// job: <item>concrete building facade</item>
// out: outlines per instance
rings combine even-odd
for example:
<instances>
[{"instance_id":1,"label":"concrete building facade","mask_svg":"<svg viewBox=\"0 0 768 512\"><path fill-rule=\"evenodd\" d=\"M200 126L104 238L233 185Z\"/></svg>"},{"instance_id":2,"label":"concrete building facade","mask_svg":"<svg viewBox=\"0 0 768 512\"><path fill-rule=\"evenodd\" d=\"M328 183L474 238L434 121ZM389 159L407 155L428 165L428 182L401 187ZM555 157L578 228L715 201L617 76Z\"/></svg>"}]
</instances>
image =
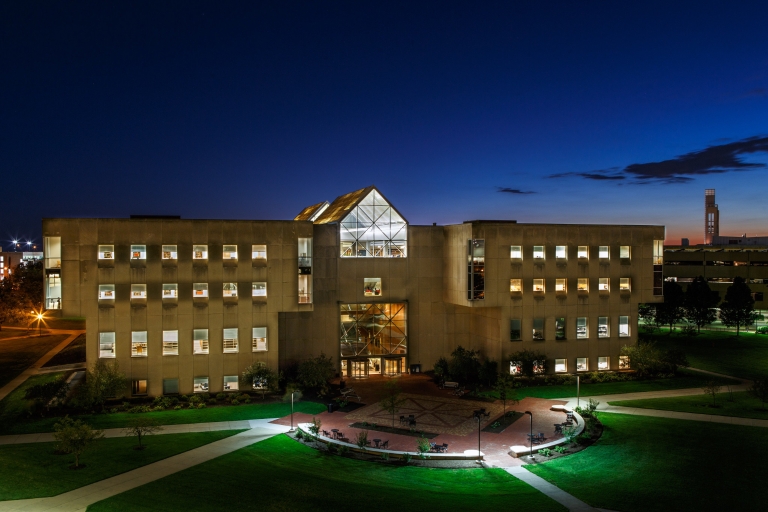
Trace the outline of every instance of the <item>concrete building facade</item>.
<instances>
[{"instance_id":1,"label":"concrete building facade","mask_svg":"<svg viewBox=\"0 0 768 512\"><path fill-rule=\"evenodd\" d=\"M293 221L191 220L172 218L92 219L44 219L46 308L61 315L86 317L88 364L101 358L117 360L132 382L134 394L184 393L238 389L238 377L246 366L258 361L276 369L322 353L331 356L342 374L351 378L428 370L440 356L448 356L459 345L480 351L483 357L501 362L504 371L518 370L510 355L526 348L544 353L551 371L567 372L620 369L620 346L637 343L637 304L661 300L664 227L656 226L518 224L513 221L474 221L448 226L410 226L403 215L373 186L304 209Z\"/></svg>"}]
</instances>

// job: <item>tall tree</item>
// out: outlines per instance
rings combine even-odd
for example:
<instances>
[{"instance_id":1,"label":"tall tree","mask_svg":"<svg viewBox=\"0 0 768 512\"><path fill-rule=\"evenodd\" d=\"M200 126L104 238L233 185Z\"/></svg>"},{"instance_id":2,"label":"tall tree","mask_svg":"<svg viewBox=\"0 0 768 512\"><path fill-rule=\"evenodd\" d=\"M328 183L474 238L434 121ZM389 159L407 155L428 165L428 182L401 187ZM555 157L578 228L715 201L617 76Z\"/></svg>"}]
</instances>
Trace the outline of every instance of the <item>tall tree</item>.
<instances>
[{"instance_id":1,"label":"tall tree","mask_svg":"<svg viewBox=\"0 0 768 512\"><path fill-rule=\"evenodd\" d=\"M686 319L697 326L697 332L700 332L701 327L713 323L718 316L715 309L720 301L720 297L718 292L712 291L703 276L699 276L690 283L684 294L684 307Z\"/></svg>"},{"instance_id":2,"label":"tall tree","mask_svg":"<svg viewBox=\"0 0 768 512\"><path fill-rule=\"evenodd\" d=\"M684 303L685 296L682 288L676 281L664 281L663 288L664 299L663 303L656 304L656 322L660 325L665 325L669 326L669 333L671 334L674 324L682 320L685 316Z\"/></svg>"},{"instance_id":3,"label":"tall tree","mask_svg":"<svg viewBox=\"0 0 768 512\"><path fill-rule=\"evenodd\" d=\"M30 262L24 262L17 265L7 277L0 282L0 329L3 323L20 323L31 318L32 311L41 311L43 300L43 263L41 259Z\"/></svg>"},{"instance_id":4,"label":"tall tree","mask_svg":"<svg viewBox=\"0 0 768 512\"><path fill-rule=\"evenodd\" d=\"M394 429L394 418L399 409L406 399L401 397L402 392L397 379L390 379L386 385L386 393L384 398L381 403L384 410L391 414L392 418L392 426Z\"/></svg>"},{"instance_id":5,"label":"tall tree","mask_svg":"<svg viewBox=\"0 0 768 512\"><path fill-rule=\"evenodd\" d=\"M753 324L754 320L754 300L752 297L751 290L742 277L735 277L732 285L727 288L724 302L720 306L720 318L723 324L729 327L736 327L738 337L740 334L740 326L746 327Z\"/></svg>"}]
</instances>

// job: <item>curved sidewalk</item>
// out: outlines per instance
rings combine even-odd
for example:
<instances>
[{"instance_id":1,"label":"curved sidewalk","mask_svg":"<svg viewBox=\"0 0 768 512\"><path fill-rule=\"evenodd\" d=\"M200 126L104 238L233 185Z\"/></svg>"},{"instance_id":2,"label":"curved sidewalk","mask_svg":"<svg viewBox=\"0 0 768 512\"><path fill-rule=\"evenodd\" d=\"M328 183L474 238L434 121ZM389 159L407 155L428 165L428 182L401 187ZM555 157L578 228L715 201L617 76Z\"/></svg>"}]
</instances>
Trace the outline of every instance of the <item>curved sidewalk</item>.
<instances>
[{"instance_id":1,"label":"curved sidewalk","mask_svg":"<svg viewBox=\"0 0 768 512\"><path fill-rule=\"evenodd\" d=\"M0 502L0 512L39 512L46 511L69 512L85 510L89 505L156 480L264 440L288 430L286 427L269 423L275 419L249 420L253 428L241 433L135 469L53 497Z\"/></svg>"}]
</instances>

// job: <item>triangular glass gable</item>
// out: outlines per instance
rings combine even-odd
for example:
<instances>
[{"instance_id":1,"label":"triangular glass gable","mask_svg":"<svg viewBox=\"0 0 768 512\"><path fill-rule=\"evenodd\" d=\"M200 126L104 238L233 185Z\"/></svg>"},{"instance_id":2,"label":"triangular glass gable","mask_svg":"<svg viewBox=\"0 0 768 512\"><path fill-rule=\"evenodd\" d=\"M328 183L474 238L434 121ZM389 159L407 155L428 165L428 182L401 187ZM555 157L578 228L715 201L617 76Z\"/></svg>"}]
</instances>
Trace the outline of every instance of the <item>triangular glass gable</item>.
<instances>
[{"instance_id":1,"label":"triangular glass gable","mask_svg":"<svg viewBox=\"0 0 768 512\"><path fill-rule=\"evenodd\" d=\"M407 246L407 223L391 206L375 188L365 196L340 222L341 257L405 257Z\"/></svg>"}]
</instances>

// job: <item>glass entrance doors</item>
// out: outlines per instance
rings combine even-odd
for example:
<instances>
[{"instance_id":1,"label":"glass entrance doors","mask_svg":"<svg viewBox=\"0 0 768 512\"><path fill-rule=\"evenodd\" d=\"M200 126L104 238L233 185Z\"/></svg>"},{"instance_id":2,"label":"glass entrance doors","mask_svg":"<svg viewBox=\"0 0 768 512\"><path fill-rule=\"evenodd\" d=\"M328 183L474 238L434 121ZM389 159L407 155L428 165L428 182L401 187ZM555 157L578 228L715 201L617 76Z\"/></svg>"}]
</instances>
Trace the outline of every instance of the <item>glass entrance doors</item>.
<instances>
[{"instance_id":1,"label":"glass entrance doors","mask_svg":"<svg viewBox=\"0 0 768 512\"><path fill-rule=\"evenodd\" d=\"M351 369L351 378L366 378L368 375L368 360L362 361L350 361Z\"/></svg>"}]
</instances>

